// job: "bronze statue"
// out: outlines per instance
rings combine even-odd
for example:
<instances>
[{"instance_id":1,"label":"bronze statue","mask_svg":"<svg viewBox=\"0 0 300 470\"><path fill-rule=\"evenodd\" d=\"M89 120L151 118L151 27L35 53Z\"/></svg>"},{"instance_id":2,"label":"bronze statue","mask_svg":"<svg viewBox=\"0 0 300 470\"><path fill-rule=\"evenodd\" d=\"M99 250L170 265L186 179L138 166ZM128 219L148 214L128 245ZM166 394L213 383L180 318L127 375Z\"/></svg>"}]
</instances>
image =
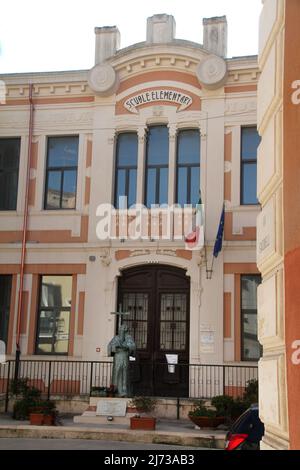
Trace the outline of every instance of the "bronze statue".
<instances>
[{"instance_id":1,"label":"bronze statue","mask_svg":"<svg viewBox=\"0 0 300 470\"><path fill-rule=\"evenodd\" d=\"M128 397L130 393L129 380L129 355L133 356L135 352L136 348L135 342L132 337L128 332L128 328L126 324L122 324L119 329L119 334L112 339L108 345L108 356L113 356L113 360L112 383L117 390L117 396L122 397Z\"/></svg>"}]
</instances>

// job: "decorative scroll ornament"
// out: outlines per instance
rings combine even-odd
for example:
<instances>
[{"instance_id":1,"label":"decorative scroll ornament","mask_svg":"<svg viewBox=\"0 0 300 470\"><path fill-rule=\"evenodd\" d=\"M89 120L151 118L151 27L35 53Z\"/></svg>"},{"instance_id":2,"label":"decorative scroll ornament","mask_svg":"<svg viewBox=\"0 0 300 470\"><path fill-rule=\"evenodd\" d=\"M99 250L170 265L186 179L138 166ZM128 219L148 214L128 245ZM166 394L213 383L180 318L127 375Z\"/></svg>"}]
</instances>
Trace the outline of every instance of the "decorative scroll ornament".
<instances>
[{"instance_id":1,"label":"decorative scroll ornament","mask_svg":"<svg viewBox=\"0 0 300 470\"><path fill-rule=\"evenodd\" d=\"M124 107L129 111L137 114L138 112L137 108L142 105L149 104L154 104L157 108L157 103L162 102L168 102L174 104L178 106L178 111L181 111L187 108L191 105L193 101L192 97L180 91L165 89L157 89L155 90L149 90L135 95L127 99L124 104Z\"/></svg>"},{"instance_id":2,"label":"decorative scroll ornament","mask_svg":"<svg viewBox=\"0 0 300 470\"><path fill-rule=\"evenodd\" d=\"M199 81L205 88L210 89L216 89L224 85L227 75L227 64L223 58L212 55L202 61L198 66L196 70L196 75Z\"/></svg>"},{"instance_id":3,"label":"decorative scroll ornament","mask_svg":"<svg viewBox=\"0 0 300 470\"><path fill-rule=\"evenodd\" d=\"M111 65L107 64L98 64L92 68L89 72L88 77L88 83L91 89L97 94L102 96L106 96L114 93L117 87L118 80L117 79L117 75L115 71Z\"/></svg>"}]
</instances>

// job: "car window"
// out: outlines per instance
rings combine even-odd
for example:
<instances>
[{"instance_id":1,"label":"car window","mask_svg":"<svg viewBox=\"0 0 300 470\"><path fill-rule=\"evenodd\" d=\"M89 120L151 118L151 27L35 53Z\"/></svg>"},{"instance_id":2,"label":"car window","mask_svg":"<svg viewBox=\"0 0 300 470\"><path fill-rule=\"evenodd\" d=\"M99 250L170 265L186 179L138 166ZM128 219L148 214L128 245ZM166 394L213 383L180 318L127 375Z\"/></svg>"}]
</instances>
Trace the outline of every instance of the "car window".
<instances>
[{"instance_id":1,"label":"car window","mask_svg":"<svg viewBox=\"0 0 300 470\"><path fill-rule=\"evenodd\" d=\"M233 424L230 431L233 433L248 433L252 421L251 416L251 412L252 411L248 410L242 414Z\"/></svg>"}]
</instances>

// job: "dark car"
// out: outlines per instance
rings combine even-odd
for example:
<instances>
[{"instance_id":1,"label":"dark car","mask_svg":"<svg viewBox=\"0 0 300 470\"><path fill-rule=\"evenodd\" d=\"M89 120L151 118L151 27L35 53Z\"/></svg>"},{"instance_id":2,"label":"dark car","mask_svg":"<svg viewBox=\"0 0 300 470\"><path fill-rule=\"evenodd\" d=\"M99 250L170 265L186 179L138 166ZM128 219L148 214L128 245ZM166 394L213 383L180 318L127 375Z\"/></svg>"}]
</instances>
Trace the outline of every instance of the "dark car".
<instances>
[{"instance_id":1,"label":"dark car","mask_svg":"<svg viewBox=\"0 0 300 470\"><path fill-rule=\"evenodd\" d=\"M264 434L264 426L259 417L258 405L253 405L243 413L233 424L229 430L226 436L225 446L225 450L259 450L260 442Z\"/></svg>"}]
</instances>

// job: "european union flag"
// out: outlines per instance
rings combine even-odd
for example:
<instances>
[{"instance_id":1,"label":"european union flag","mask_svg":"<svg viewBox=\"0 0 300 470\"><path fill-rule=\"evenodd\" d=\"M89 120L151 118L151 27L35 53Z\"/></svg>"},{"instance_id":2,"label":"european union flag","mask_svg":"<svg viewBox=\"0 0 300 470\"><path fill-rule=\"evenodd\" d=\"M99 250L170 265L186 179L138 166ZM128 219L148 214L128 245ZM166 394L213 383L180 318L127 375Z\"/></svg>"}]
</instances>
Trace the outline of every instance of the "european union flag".
<instances>
[{"instance_id":1,"label":"european union flag","mask_svg":"<svg viewBox=\"0 0 300 470\"><path fill-rule=\"evenodd\" d=\"M213 255L216 259L217 258L222 249L223 235L224 231L225 215L225 205L223 205L222 213L221 215L220 222L216 239L214 249Z\"/></svg>"}]
</instances>

